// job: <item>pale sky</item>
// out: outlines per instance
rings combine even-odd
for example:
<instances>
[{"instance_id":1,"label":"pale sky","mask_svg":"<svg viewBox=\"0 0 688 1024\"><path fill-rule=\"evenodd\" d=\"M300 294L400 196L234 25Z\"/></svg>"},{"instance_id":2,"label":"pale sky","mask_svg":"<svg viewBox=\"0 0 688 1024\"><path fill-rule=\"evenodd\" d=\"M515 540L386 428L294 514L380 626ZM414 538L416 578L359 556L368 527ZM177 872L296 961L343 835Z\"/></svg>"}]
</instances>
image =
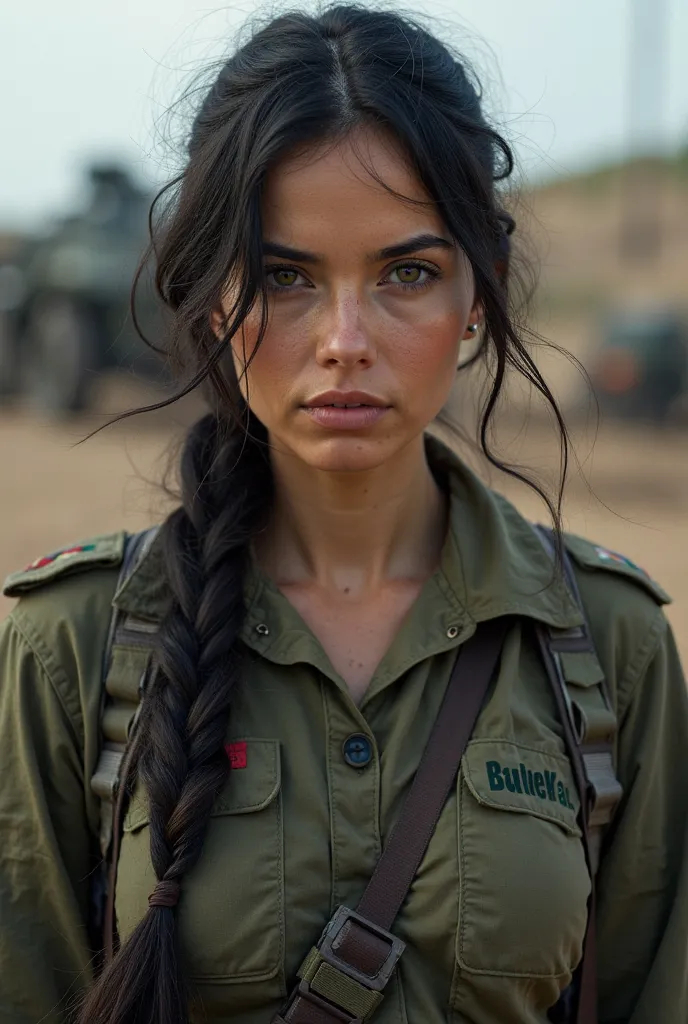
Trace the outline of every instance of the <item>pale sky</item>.
<instances>
[{"instance_id":1,"label":"pale sky","mask_svg":"<svg viewBox=\"0 0 688 1024\"><path fill-rule=\"evenodd\" d=\"M0 226L37 225L79 197L79 168L87 157L126 156L151 184L165 179L171 158L161 138L163 112L194 66L230 48L235 28L253 11L265 11L265 4L251 0L220 9L202 6L193 0L0 0ZM627 69L631 0L423 0L415 5L406 1L411 12L424 11L439 18L437 32L472 58L487 87L491 112L517 150L524 172L531 177L558 176L624 152L628 145ZM668 44L648 87L662 80L665 99L662 119L648 128L666 149L688 142L688 4L683 0L663 0L667 6ZM652 70L650 45L642 67ZM661 0L644 0L657 10Z\"/></svg>"}]
</instances>

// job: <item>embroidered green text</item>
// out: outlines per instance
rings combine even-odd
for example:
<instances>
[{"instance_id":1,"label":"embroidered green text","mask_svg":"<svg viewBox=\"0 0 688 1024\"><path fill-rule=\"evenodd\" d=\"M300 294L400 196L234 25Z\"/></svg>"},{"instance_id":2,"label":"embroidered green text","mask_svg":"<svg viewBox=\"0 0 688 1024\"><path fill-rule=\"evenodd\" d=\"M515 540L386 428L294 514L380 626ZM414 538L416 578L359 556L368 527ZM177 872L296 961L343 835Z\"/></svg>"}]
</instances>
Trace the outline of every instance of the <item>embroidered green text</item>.
<instances>
[{"instance_id":1,"label":"embroidered green text","mask_svg":"<svg viewBox=\"0 0 688 1024\"><path fill-rule=\"evenodd\" d=\"M522 762L517 767L509 766L502 766L497 760L486 761L486 768L489 785L492 791L508 790L510 793L533 796L545 801L557 802L568 809L575 810L574 806L571 802L569 790L557 776L556 772L546 771L542 772L529 770Z\"/></svg>"}]
</instances>

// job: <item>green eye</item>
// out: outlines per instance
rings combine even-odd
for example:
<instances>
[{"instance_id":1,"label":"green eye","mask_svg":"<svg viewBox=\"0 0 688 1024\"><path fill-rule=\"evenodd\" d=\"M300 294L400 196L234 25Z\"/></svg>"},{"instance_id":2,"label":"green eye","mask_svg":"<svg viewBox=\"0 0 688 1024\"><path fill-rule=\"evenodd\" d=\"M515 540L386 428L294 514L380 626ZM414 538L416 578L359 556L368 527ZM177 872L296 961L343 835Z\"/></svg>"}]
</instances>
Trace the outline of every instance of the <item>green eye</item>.
<instances>
[{"instance_id":1,"label":"green eye","mask_svg":"<svg viewBox=\"0 0 688 1024\"><path fill-rule=\"evenodd\" d=\"M268 277L272 279L276 288L287 288L293 285L300 276L296 270L285 268L279 268L269 272Z\"/></svg>"},{"instance_id":2,"label":"green eye","mask_svg":"<svg viewBox=\"0 0 688 1024\"><path fill-rule=\"evenodd\" d=\"M438 268L431 264L426 264L414 261L396 265L388 274L386 281L396 286L398 290L410 292L418 292L431 286L435 281L441 279L442 273Z\"/></svg>"},{"instance_id":3,"label":"green eye","mask_svg":"<svg viewBox=\"0 0 688 1024\"><path fill-rule=\"evenodd\" d=\"M405 284L415 284L419 283L424 268L414 265L408 265L395 268L394 273L398 274L400 283Z\"/></svg>"},{"instance_id":4,"label":"green eye","mask_svg":"<svg viewBox=\"0 0 688 1024\"><path fill-rule=\"evenodd\" d=\"M386 279L401 289L414 290L422 289L428 286L441 276L440 271L430 265L426 266L416 262L401 264L393 268ZM294 268L279 266L267 266L265 270L267 287L274 292L281 291L295 290L294 286L299 284L302 274ZM397 275L396 279L391 275Z\"/></svg>"}]
</instances>

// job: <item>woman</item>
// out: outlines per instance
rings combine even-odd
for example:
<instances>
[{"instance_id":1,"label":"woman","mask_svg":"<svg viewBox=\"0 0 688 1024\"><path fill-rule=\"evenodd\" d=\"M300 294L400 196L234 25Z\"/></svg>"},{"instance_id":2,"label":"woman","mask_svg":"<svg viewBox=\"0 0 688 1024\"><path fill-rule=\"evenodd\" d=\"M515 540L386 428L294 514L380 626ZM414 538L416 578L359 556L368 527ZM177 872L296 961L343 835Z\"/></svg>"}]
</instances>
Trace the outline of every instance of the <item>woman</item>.
<instances>
[{"instance_id":1,"label":"woman","mask_svg":"<svg viewBox=\"0 0 688 1024\"><path fill-rule=\"evenodd\" d=\"M562 684L574 696L581 741L612 745L623 796L602 839L596 919L599 1021L662 1024L687 1019L686 749L688 717L679 661L662 608L664 593L624 559L567 536L597 653L580 649L582 615L560 571L528 522L426 432L448 399L464 343L480 330L494 378L481 433L486 454L490 418L507 366L526 376L557 407L512 324L507 299L509 221L494 186L512 170L509 146L485 123L475 87L462 65L431 35L399 16L341 5L319 15L286 14L258 32L222 69L193 122L187 164L156 241L157 285L174 318L181 393L204 384L213 410L190 430L181 462L182 501L122 578L123 536L96 539L11 577L7 592L22 596L4 628L2 647L2 799L0 1017L9 1024L65 1020L89 987L80 1020L106 1024L355 1020L522 1024L575 1018L575 974L591 918L591 854L584 843L573 753L536 636L563 637ZM379 994L363 966L318 989L308 955L339 905L355 910L399 816L442 703L457 654L497 623L504 635L491 641L496 670L448 797L390 931L407 946ZM149 639L154 659L119 795L114 906L121 949L91 985L98 940L87 938L98 852L99 803L89 785L103 741L117 736L116 715L135 704ZM103 727L101 671L114 597L117 613ZM473 684L458 671L460 701ZM410 820L404 840L410 845L420 825ZM301 967L301 996L288 1002Z\"/></svg>"}]
</instances>

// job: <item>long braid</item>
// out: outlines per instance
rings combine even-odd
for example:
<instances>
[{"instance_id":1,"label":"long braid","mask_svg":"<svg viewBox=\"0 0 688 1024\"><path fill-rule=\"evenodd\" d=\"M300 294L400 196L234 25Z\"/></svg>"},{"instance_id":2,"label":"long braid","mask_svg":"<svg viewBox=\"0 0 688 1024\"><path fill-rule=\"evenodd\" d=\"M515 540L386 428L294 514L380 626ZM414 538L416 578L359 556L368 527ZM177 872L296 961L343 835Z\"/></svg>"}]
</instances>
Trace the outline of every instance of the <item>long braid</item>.
<instances>
[{"instance_id":1,"label":"long braid","mask_svg":"<svg viewBox=\"0 0 688 1024\"><path fill-rule=\"evenodd\" d=\"M255 442L265 431L252 416L247 433L208 414L189 431L182 459L182 505L163 523L161 541L173 603L159 631L154 674L143 719L138 775L149 800L151 858L158 882L148 912L127 941L124 960L117 956L82 1009L83 1024L187 1024L188 1006L177 941L175 905L184 876L199 859L214 800L228 775L224 744L233 689L239 676L241 663L237 640L244 616L243 586L249 540L263 519L270 500L270 470L263 446ZM125 965L137 962L135 978Z\"/></svg>"}]
</instances>

